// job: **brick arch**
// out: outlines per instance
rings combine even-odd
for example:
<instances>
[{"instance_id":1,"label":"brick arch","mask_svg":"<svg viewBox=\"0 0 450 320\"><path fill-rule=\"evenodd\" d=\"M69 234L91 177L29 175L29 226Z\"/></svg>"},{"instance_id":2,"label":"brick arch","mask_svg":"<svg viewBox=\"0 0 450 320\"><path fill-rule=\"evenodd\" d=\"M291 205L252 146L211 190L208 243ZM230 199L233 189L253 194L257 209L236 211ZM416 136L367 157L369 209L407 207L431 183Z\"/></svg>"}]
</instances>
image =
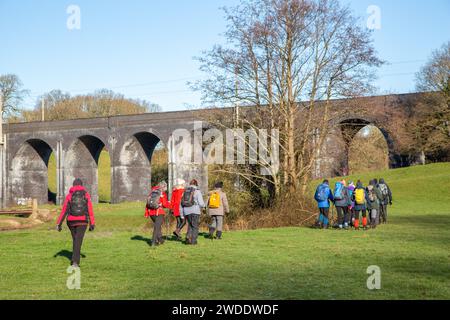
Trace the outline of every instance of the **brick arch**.
<instances>
[{"instance_id":1,"label":"brick arch","mask_svg":"<svg viewBox=\"0 0 450 320\"><path fill-rule=\"evenodd\" d=\"M75 178L80 178L91 196L93 202L98 203L98 162L101 151L105 148L105 143L99 138L92 135L83 135L76 138L65 152L64 157L64 184L65 188L64 193L67 194Z\"/></svg>"},{"instance_id":2,"label":"brick arch","mask_svg":"<svg viewBox=\"0 0 450 320\"><path fill-rule=\"evenodd\" d=\"M10 199L13 204L16 204L22 200L30 198L37 199L39 204L44 204L48 202L50 197L50 193L48 187L48 164L50 156L53 151L52 147L46 142L40 139L29 139L19 146L17 151L12 158L10 165Z\"/></svg>"},{"instance_id":3,"label":"brick arch","mask_svg":"<svg viewBox=\"0 0 450 320\"><path fill-rule=\"evenodd\" d=\"M124 201L140 201L145 200L149 192L152 174L151 169L151 162L154 150L159 143L164 141L158 136L152 132L146 131L138 131L125 138L120 145L116 146L116 152L113 171L114 183L112 201L116 203Z\"/></svg>"},{"instance_id":4,"label":"brick arch","mask_svg":"<svg viewBox=\"0 0 450 320\"><path fill-rule=\"evenodd\" d=\"M369 117L356 117L358 116L351 117L347 116L347 117L341 120L338 124L341 130L344 141L346 145L346 150L348 153L348 148L351 142L359 131L365 127L370 125L376 127L383 135L386 141L388 149L389 157L389 167L393 168L397 167L398 157L395 150L395 142L390 132L376 119Z\"/></svg>"}]
</instances>

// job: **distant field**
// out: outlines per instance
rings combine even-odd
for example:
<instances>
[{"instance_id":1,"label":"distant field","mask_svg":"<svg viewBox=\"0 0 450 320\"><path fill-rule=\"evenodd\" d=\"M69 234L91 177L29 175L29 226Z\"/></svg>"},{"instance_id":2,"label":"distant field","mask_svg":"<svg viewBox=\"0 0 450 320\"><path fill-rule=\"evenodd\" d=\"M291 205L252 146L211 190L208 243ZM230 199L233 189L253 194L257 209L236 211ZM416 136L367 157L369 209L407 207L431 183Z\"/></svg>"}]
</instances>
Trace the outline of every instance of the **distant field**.
<instances>
[{"instance_id":1,"label":"distant field","mask_svg":"<svg viewBox=\"0 0 450 320\"><path fill-rule=\"evenodd\" d=\"M226 232L223 241L213 241L201 238L198 247L189 247L170 240L163 247L150 248L147 242L151 235L149 225L143 217L143 205L139 203L128 203L117 205L100 204L95 207L98 222L96 231L87 235L83 249L81 290L75 291L66 289L66 283L71 244L67 228L61 233L52 230L53 224L42 225L36 229L0 233L0 299L239 299L450 299L450 163L446 163L358 175L366 184L369 179L384 177L392 188L394 195L394 206L390 208L390 223L369 231L350 231L318 230L306 228L288 228L233 232ZM381 267L381 290L369 291L366 286L366 268L372 265Z\"/></svg>"}]
</instances>

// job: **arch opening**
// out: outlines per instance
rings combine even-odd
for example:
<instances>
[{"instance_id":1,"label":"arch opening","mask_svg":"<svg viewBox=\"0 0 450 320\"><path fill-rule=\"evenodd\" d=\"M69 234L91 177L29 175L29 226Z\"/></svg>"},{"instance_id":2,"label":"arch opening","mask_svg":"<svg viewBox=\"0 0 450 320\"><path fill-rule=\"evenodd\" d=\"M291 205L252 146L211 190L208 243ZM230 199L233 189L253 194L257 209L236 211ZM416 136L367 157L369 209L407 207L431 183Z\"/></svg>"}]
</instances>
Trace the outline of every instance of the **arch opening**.
<instances>
[{"instance_id":1,"label":"arch opening","mask_svg":"<svg viewBox=\"0 0 450 320\"><path fill-rule=\"evenodd\" d=\"M101 153L105 148L105 144L98 137L87 135L78 138L70 147L65 156L65 176L64 178L65 194L67 194L75 178L80 178L83 182L83 184L89 192L94 203L99 203L99 177L98 173L99 161Z\"/></svg>"},{"instance_id":2,"label":"arch opening","mask_svg":"<svg viewBox=\"0 0 450 320\"><path fill-rule=\"evenodd\" d=\"M11 179L10 184L10 200L12 205L25 204L30 199L37 199L38 204L46 204L50 202L56 203L56 167L49 166L50 159L55 157L52 148L45 141L38 139L30 139L23 144L15 155L11 162L10 175ZM51 182L49 188L49 177Z\"/></svg>"},{"instance_id":3,"label":"arch opening","mask_svg":"<svg viewBox=\"0 0 450 320\"><path fill-rule=\"evenodd\" d=\"M348 143L348 174L355 174L367 172L384 170L389 169L389 150L388 143L385 136L381 130L372 124L368 124L358 130L351 140Z\"/></svg>"}]
</instances>

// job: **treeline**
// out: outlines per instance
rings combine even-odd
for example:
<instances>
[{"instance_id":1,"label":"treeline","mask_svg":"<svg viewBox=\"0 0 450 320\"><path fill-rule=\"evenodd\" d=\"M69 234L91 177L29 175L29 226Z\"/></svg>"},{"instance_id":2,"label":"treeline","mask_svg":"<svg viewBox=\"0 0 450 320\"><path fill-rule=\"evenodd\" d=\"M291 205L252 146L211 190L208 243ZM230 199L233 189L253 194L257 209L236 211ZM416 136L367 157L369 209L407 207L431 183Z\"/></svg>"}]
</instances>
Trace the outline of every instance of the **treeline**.
<instances>
[{"instance_id":1,"label":"treeline","mask_svg":"<svg viewBox=\"0 0 450 320\"><path fill-rule=\"evenodd\" d=\"M72 96L68 93L58 90L54 90L41 96L37 99L33 110L21 109L17 109L7 115L7 121L11 123L38 121L44 120L49 121L58 120L62 120L123 115L139 114L153 112L159 112L162 110L160 106L145 100L133 99L127 98L123 95L110 90L102 89L89 94L78 95Z\"/></svg>"},{"instance_id":2,"label":"treeline","mask_svg":"<svg viewBox=\"0 0 450 320\"><path fill-rule=\"evenodd\" d=\"M110 116L121 115L140 114L150 112L156 112L161 111L161 107L157 105L144 100L137 100L125 98L122 94L116 93L110 90L102 89L91 94L72 96L59 90L54 90L44 95L37 100L33 110L22 110L16 119L10 119L12 120L29 122L42 120L42 101L44 101L44 116L45 120L60 120Z\"/></svg>"}]
</instances>

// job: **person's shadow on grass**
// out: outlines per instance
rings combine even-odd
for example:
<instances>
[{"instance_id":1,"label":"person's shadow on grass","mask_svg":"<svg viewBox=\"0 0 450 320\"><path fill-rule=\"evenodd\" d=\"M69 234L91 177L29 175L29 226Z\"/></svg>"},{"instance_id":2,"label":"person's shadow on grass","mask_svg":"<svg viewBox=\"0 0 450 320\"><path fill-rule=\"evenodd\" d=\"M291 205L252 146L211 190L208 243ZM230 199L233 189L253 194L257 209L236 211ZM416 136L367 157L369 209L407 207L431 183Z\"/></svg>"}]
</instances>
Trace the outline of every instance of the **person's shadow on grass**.
<instances>
[{"instance_id":1,"label":"person's shadow on grass","mask_svg":"<svg viewBox=\"0 0 450 320\"><path fill-rule=\"evenodd\" d=\"M59 256L67 258L70 262L72 258L72 252L67 250L61 250L53 256L54 258L61 257ZM82 258L86 258L86 255L82 254L80 255Z\"/></svg>"},{"instance_id":2,"label":"person's shadow on grass","mask_svg":"<svg viewBox=\"0 0 450 320\"><path fill-rule=\"evenodd\" d=\"M152 243L152 240L148 238L143 237L138 235L131 237L130 240L137 241L142 241L146 242L150 247Z\"/></svg>"},{"instance_id":3,"label":"person's shadow on grass","mask_svg":"<svg viewBox=\"0 0 450 320\"><path fill-rule=\"evenodd\" d=\"M146 242L150 247L152 244L152 239L143 237L139 235L137 235L132 237L131 236L130 240L137 241L141 241ZM174 236L163 236L164 241L168 241L181 242L181 240Z\"/></svg>"}]
</instances>

